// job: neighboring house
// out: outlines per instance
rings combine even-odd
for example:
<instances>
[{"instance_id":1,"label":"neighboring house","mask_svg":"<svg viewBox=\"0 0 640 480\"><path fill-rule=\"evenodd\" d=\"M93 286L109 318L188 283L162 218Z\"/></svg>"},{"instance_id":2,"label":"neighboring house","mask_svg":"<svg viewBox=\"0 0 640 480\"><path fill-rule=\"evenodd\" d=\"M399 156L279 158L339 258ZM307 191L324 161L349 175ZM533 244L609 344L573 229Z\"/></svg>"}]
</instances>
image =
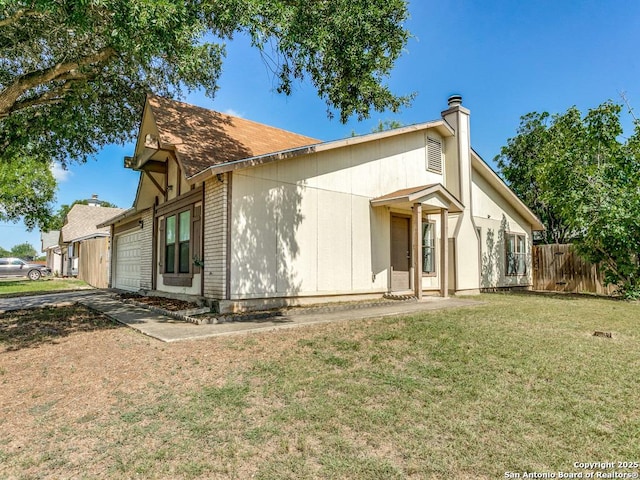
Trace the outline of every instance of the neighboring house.
<instances>
[{"instance_id":1,"label":"neighboring house","mask_svg":"<svg viewBox=\"0 0 640 480\"><path fill-rule=\"evenodd\" d=\"M112 287L198 295L217 300L222 311L398 293L447 295L451 292L475 293L483 289L531 285L531 231L544 229L541 222L470 147L469 111L461 105L461 96L450 97L448 107L436 121L326 143L258 123L150 95L146 103L134 155L125 159L125 166L142 172L133 208L100 226L111 225L113 234Z\"/></svg>"},{"instance_id":2,"label":"neighboring house","mask_svg":"<svg viewBox=\"0 0 640 480\"><path fill-rule=\"evenodd\" d=\"M125 209L102 207L98 202L88 205L76 204L70 209L65 218L64 225L60 231L59 242L62 254L62 262L61 276L75 276L93 286L99 288L106 288L109 283L109 246L110 228L98 228L97 225L123 212Z\"/></svg>"},{"instance_id":3,"label":"neighboring house","mask_svg":"<svg viewBox=\"0 0 640 480\"><path fill-rule=\"evenodd\" d=\"M51 270L51 274L56 276L61 275L63 270L62 257L62 251L59 245L60 230L53 230L48 232L41 232L41 252L46 254L46 266Z\"/></svg>"}]
</instances>

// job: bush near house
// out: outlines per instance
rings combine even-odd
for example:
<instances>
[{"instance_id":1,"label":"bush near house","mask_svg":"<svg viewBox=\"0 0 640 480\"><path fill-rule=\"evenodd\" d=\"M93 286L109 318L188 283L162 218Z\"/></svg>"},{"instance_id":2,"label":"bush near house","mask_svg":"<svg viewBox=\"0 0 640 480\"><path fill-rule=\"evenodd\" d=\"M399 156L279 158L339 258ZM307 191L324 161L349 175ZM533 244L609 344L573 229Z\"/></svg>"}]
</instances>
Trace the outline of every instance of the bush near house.
<instances>
[{"instance_id":1,"label":"bush near house","mask_svg":"<svg viewBox=\"0 0 640 480\"><path fill-rule=\"evenodd\" d=\"M577 252L587 261L601 265L606 283L616 286L617 293L631 299L640 298L640 224L637 213L640 208L640 177L636 174L640 168L640 121L633 119L633 132L624 137L621 118L622 106L608 101L582 115L576 107L571 107L564 114L531 113L522 117L517 136L508 140L496 160L503 176L510 186L541 219L548 230L539 234L544 243L573 243Z\"/></svg>"}]
</instances>

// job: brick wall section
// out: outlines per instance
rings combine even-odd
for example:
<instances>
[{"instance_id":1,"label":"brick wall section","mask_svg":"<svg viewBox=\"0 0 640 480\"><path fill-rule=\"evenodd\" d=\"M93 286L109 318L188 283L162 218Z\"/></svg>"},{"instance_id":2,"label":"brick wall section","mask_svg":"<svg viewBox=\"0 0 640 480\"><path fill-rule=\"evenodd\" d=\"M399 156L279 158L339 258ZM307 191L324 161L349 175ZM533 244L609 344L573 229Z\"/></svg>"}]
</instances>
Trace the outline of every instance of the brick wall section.
<instances>
[{"instance_id":1,"label":"brick wall section","mask_svg":"<svg viewBox=\"0 0 640 480\"><path fill-rule=\"evenodd\" d=\"M153 255L152 249L153 245L153 208L144 213L142 217L143 225L141 243L140 284L141 289L149 290L152 289Z\"/></svg>"},{"instance_id":2,"label":"brick wall section","mask_svg":"<svg viewBox=\"0 0 640 480\"><path fill-rule=\"evenodd\" d=\"M228 178L225 173L223 184L214 177L205 181L204 190L204 242L203 246L204 254L204 295L209 298L220 299L225 299L227 240L227 208Z\"/></svg>"}]
</instances>

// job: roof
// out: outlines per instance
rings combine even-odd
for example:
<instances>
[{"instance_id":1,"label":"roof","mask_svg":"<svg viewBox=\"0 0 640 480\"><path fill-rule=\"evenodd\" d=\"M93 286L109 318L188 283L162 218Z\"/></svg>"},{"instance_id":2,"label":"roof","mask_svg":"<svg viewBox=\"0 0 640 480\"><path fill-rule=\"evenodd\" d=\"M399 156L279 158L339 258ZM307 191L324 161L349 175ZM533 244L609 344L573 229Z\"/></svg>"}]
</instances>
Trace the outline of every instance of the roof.
<instances>
[{"instance_id":1,"label":"roof","mask_svg":"<svg viewBox=\"0 0 640 480\"><path fill-rule=\"evenodd\" d=\"M401 189L370 200L371 205L375 207L380 206L387 206L391 205L404 206L408 207L415 203L420 203L432 206L438 210L441 208L446 208L452 213L458 213L464 211L464 206L441 184L435 184L425 185Z\"/></svg>"},{"instance_id":2,"label":"roof","mask_svg":"<svg viewBox=\"0 0 640 480\"><path fill-rule=\"evenodd\" d=\"M165 98L150 95L147 99L147 105L152 113L159 136L160 148L174 150L187 178L192 176L212 166L232 162L237 160L319 143L319 140L248 120Z\"/></svg>"},{"instance_id":3,"label":"roof","mask_svg":"<svg viewBox=\"0 0 640 480\"><path fill-rule=\"evenodd\" d=\"M317 153L335 150L364 143L376 141L395 136L434 128L443 138L454 136L454 130L443 120L435 120L435 121L420 123L393 129L326 142L319 143L267 153L246 158L242 158L224 163L212 165L189 180L192 181L201 181L216 174L234 170L313 153Z\"/></svg>"},{"instance_id":4,"label":"roof","mask_svg":"<svg viewBox=\"0 0 640 480\"><path fill-rule=\"evenodd\" d=\"M144 116L151 112L159 136L156 148L173 151L189 183L199 182L219 173L313 153L329 151L412 132L433 129L443 137L454 136L453 128L445 120L437 120L344 139L326 142L241 118L158 96L148 95ZM544 230L544 226L537 217L493 171L475 151L471 150L473 168L495 188L532 226L533 230ZM402 199L386 199L381 197L372 201L388 201L401 202L414 201L416 193L421 198L437 196L454 211L461 207L458 200L440 185L437 191L422 192L409 189L388 194L403 197ZM113 223L121 219L106 222L112 217L107 217L96 223L100 224ZM147 161L141 158L137 169ZM424 189L434 186L427 185L413 188ZM133 211L126 214L127 218L137 213Z\"/></svg>"},{"instance_id":5,"label":"roof","mask_svg":"<svg viewBox=\"0 0 640 480\"><path fill-rule=\"evenodd\" d=\"M53 230L48 232L41 232L41 246L43 253L46 249L57 247L59 242L60 232L59 230Z\"/></svg>"},{"instance_id":6,"label":"roof","mask_svg":"<svg viewBox=\"0 0 640 480\"><path fill-rule=\"evenodd\" d=\"M107 236L111 233L109 227L97 228L97 225L125 211L124 209L76 204L70 210L67 214L64 225L61 230L60 241L65 243L93 237Z\"/></svg>"},{"instance_id":7,"label":"roof","mask_svg":"<svg viewBox=\"0 0 640 480\"><path fill-rule=\"evenodd\" d=\"M116 223L133 218L138 217L144 213L149 211L153 208L151 207L145 209L137 210L134 206L112 217L107 219L102 222L97 224L97 228L107 227Z\"/></svg>"}]
</instances>

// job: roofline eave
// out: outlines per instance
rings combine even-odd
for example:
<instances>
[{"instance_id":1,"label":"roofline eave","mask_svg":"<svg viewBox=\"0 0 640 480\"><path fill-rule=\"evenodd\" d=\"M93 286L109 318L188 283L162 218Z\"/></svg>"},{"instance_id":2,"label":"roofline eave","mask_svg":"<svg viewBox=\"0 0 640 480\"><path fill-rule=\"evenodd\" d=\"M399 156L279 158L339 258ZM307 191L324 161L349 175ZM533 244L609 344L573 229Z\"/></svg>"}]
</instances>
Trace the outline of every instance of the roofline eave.
<instances>
[{"instance_id":1,"label":"roofline eave","mask_svg":"<svg viewBox=\"0 0 640 480\"><path fill-rule=\"evenodd\" d=\"M69 245L69 244L94 238L105 237L109 237L111 233L103 232L95 232L92 233L66 240L62 239L59 246Z\"/></svg>"},{"instance_id":2,"label":"roofline eave","mask_svg":"<svg viewBox=\"0 0 640 480\"><path fill-rule=\"evenodd\" d=\"M410 193L399 194L393 197L371 199L370 203L372 207L391 206L401 204L406 204L425 203L426 197L430 197L434 195L441 197L443 203L448 205L450 213L460 213L464 211L464 205L440 183L438 183Z\"/></svg>"},{"instance_id":3,"label":"roofline eave","mask_svg":"<svg viewBox=\"0 0 640 480\"><path fill-rule=\"evenodd\" d=\"M112 225L121 221L127 219L134 217L137 215L142 214L152 209L154 207L149 207L139 210L134 206L121 213L120 214L109 219L97 225L98 228L103 228Z\"/></svg>"},{"instance_id":4,"label":"roofline eave","mask_svg":"<svg viewBox=\"0 0 640 480\"><path fill-rule=\"evenodd\" d=\"M239 169L260 165L274 161L292 158L313 153L318 153L357 145L408 133L431 129L436 129L441 136L450 137L454 135L454 130L443 119L435 121L412 125L405 127L343 139L319 143L246 158L211 166L187 178L188 184L194 184L216 175Z\"/></svg>"},{"instance_id":5,"label":"roofline eave","mask_svg":"<svg viewBox=\"0 0 640 480\"><path fill-rule=\"evenodd\" d=\"M256 156L246 158L211 166L189 177L186 177L187 182L190 184L198 183L218 174L224 173L236 170L260 165L274 161L292 158L321 151L316 148L322 144L312 145Z\"/></svg>"}]
</instances>

